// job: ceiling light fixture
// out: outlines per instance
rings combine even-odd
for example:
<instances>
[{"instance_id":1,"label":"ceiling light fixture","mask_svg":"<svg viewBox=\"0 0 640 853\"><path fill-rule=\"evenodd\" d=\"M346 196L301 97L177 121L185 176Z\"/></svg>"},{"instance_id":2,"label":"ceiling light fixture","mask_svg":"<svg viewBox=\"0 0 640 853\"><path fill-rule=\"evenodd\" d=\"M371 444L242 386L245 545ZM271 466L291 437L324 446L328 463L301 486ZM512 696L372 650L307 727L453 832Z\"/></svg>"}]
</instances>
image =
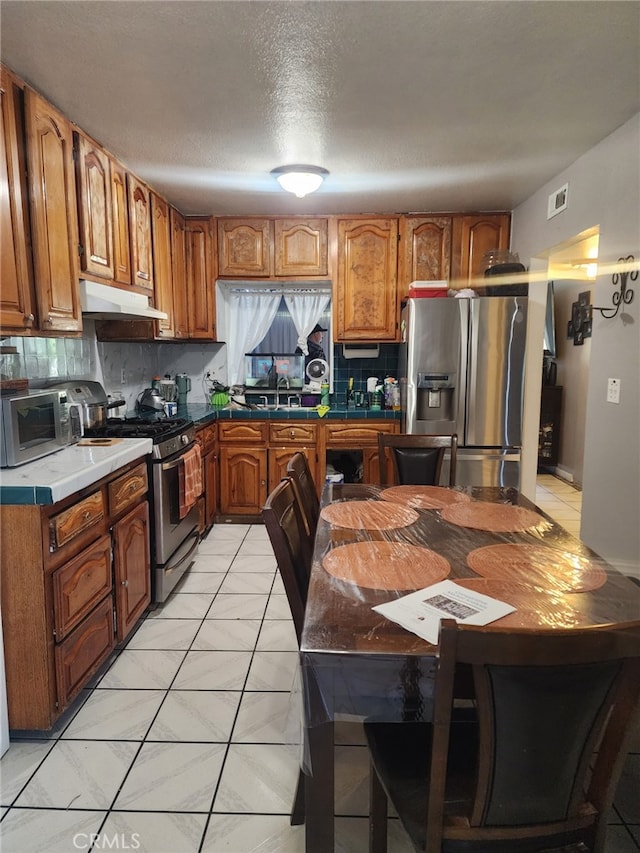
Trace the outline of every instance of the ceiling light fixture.
<instances>
[{"instance_id":1,"label":"ceiling light fixture","mask_svg":"<svg viewBox=\"0 0 640 853\"><path fill-rule=\"evenodd\" d=\"M292 165L274 168L271 172L276 178L283 189L294 194L299 198L303 197L319 188L323 181L325 176L329 174L328 170L320 167L305 165Z\"/></svg>"}]
</instances>

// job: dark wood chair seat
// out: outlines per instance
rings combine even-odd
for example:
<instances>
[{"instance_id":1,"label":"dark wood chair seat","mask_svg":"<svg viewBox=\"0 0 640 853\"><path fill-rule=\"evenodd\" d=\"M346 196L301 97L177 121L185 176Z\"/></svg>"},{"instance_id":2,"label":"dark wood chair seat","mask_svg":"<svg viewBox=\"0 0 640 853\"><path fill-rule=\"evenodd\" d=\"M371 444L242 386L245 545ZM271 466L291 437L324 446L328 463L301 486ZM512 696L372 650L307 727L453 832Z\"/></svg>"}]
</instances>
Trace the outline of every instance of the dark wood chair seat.
<instances>
[{"instance_id":1,"label":"dark wood chair seat","mask_svg":"<svg viewBox=\"0 0 640 853\"><path fill-rule=\"evenodd\" d=\"M534 632L464 628L450 620L442 623L433 723L364 724L371 756L370 852L386 852L387 797L392 802L416 850L426 853L553 853L564 850L603 853L607 818L625 755L625 744L640 694L640 622L581 630ZM454 706L455 666L461 662L471 666L475 685L477 718Z\"/></svg>"},{"instance_id":2,"label":"dark wood chair seat","mask_svg":"<svg viewBox=\"0 0 640 853\"><path fill-rule=\"evenodd\" d=\"M387 449L389 450L395 474L396 483L402 485L440 485L441 471L446 449L450 450L449 486L455 486L457 451L457 435L402 435L379 433L378 440L380 467L380 484L387 484Z\"/></svg>"}]
</instances>

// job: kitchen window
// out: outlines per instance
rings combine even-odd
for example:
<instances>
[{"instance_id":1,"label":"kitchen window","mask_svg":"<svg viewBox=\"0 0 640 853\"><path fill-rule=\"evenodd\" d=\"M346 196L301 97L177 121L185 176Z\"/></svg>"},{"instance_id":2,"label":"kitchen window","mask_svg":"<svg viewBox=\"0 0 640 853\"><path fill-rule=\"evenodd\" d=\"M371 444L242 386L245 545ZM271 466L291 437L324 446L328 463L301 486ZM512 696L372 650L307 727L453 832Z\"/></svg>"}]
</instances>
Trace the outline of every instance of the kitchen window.
<instances>
[{"instance_id":1,"label":"kitchen window","mask_svg":"<svg viewBox=\"0 0 640 853\"><path fill-rule=\"evenodd\" d=\"M232 385L244 383L244 353L293 353L302 340L306 344L306 338L317 322L328 330L323 339L323 346L328 364L331 386L333 356L331 310L331 286L329 282L321 287L316 284L270 282L263 284L254 282L228 281L217 281L217 304L220 312L219 323L220 336L227 344L228 383Z\"/></svg>"}]
</instances>

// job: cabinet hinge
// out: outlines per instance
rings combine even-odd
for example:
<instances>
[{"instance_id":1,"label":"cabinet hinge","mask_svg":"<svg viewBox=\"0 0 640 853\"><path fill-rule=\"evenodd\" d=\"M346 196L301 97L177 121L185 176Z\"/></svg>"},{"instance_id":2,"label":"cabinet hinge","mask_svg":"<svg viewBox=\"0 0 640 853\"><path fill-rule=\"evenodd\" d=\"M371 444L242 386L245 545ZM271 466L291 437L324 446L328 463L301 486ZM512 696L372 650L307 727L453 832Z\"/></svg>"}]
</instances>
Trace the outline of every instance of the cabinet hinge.
<instances>
[{"instance_id":1,"label":"cabinet hinge","mask_svg":"<svg viewBox=\"0 0 640 853\"><path fill-rule=\"evenodd\" d=\"M84 253L84 248L82 244L78 244L78 252L79 256L82 256Z\"/></svg>"},{"instance_id":2,"label":"cabinet hinge","mask_svg":"<svg viewBox=\"0 0 640 853\"><path fill-rule=\"evenodd\" d=\"M72 157L75 163L78 161L79 154L79 150L77 146L72 147Z\"/></svg>"},{"instance_id":3,"label":"cabinet hinge","mask_svg":"<svg viewBox=\"0 0 640 853\"><path fill-rule=\"evenodd\" d=\"M113 615L114 633L117 637L118 626L117 625L117 613L115 605L114 604L113 611Z\"/></svg>"}]
</instances>

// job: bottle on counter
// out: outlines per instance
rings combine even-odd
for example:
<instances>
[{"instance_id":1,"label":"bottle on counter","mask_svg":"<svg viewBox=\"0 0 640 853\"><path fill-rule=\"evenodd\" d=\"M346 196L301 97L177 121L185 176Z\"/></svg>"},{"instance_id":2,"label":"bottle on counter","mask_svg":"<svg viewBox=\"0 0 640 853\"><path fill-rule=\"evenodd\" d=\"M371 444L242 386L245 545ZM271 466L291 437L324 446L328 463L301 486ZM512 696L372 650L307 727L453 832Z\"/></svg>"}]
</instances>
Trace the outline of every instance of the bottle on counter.
<instances>
[{"instance_id":1,"label":"bottle on counter","mask_svg":"<svg viewBox=\"0 0 640 853\"><path fill-rule=\"evenodd\" d=\"M348 381L348 385L346 395L346 409L353 408L354 404L354 378L350 377Z\"/></svg>"},{"instance_id":2,"label":"bottle on counter","mask_svg":"<svg viewBox=\"0 0 640 853\"><path fill-rule=\"evenodd\" d=\"M321 385L321 399L320 403L324 406L330 406L330 397L329 393L330 387L329 383L323 382Z\"/></svg>"}]
</instances>

